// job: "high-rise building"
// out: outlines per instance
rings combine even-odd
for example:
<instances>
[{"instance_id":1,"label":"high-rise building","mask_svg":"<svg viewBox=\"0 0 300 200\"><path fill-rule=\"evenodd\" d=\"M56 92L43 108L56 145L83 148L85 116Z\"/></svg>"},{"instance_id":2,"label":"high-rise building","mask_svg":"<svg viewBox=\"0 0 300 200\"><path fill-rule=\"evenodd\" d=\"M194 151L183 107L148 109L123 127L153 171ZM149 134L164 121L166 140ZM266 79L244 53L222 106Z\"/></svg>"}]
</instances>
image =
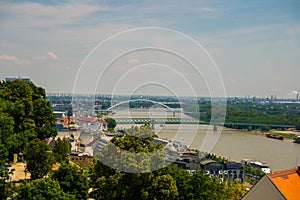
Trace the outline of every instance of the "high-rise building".
<instances>
[{"instance_id":1,"label":"high-rise building","mask_svg":"<svg viewBox=\"0 0 300 200\"><path fill-rule=\"evenodd\" d=\"M31 82L31 79L26 77L9 77L5 78L6 83L7 81L22 80L27 82Z\"/></svg>"}]
</instances>

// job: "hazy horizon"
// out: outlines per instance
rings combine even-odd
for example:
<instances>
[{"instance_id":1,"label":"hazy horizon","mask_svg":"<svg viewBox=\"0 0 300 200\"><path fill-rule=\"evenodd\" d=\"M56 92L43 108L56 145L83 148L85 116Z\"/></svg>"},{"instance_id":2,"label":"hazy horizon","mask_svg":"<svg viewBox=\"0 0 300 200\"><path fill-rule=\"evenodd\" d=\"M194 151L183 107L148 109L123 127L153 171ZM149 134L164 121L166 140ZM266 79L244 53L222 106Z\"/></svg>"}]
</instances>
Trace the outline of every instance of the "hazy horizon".
<instances>
[{"instance_id":1,"label":"hazy horizon","mask_svg":"<svg viewBox=\"0 0 300 200\"><path fill-rule=\"evenodd\" d=\"M177 97L184 98L198 97L199 98L207 98L205 99L214 98L218 99L227 98L233 98L248 99L250 100L254 98L257 100L263 99L266 100L266 99L273 100L296 100L295 96L290 98L286 97L278 97L276 96L275 98L271 99L271 96L250 96L246 97L245 95L243 96L224 96L226 97L220 96L190 96L178 95ZM103 94L97 93L93 94L87 93L74 93L74 94L70 92L47 92L46 90L47 95L52 95L63 94L70 95L89 96L95 96L99 95L104 96L111 96L111 95L112 94ZM170 97L177 98L175 97L177 96L166 95L148 94L137 94L133 95L127 94L114 94L112 96L116 97L133 96L142 96L143 98L146 97L166 97L166 98ZM300 100L299 98L297 102L299 102L300 104Z\"/></svg>"}]
</instances>

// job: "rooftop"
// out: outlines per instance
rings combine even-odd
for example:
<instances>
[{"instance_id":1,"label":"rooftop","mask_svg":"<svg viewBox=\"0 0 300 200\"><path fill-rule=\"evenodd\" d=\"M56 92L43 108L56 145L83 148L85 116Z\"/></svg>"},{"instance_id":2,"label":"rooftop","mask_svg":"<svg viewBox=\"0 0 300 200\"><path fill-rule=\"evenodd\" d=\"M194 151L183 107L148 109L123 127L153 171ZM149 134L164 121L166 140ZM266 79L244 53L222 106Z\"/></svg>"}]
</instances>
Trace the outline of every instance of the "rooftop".
<instances>
[{"instance_id":1,"label":"rooftop","mask_svg":"<svg viewBox=\"0 0 300 200\"><path fill-rule=\"evenodd\" d=\"M217 163L217 161L209 159L206 159L200 162L201 165L205 165L213 163Z\"/></svg>"},{"instance_id":2,"label":"rooftop","mask_svg":"<svg viewBox=\"0 0 300 200\"><path fill-rule=\"evenodd\" d=\"M300 167L296 167L298 168L287 169L289 170L284 170L272 173L273 174L268 174L269 177L276 186L280 191L288 200L299 199L300 195Z\"/></svg>"}]
</instances>

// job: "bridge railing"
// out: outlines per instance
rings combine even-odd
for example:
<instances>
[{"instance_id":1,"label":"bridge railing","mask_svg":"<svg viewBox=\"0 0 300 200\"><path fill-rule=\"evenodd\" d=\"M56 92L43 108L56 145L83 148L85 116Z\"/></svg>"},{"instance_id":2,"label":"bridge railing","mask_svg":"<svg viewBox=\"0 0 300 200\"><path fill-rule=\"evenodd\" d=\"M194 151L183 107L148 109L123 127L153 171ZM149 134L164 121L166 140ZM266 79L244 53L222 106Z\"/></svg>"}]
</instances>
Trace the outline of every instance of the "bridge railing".
<instances>
[{"instance_id":1,"label":"bridge railing","mask_svg":"<svg viewBox=\"0 0 300 200\"><path fill-rule=\"evenodd\" d=\"M290 128L295 127L291 125L287 125L281 122L260 121L248 121L244 120L226 121L225 123L217 121L202 121L192 118L116 118L117 123L122 124L143 124L147 123L162 124L205 124L226 125L247 126L264 126Z\"/></svg>"},{"instance_id":2,"label":"bridge railing","mask_svg":"<svg viewBox=\"0 0 300 200\"><path fill-rule=\"evenodd\" d=\"M288 125L284 123L285 122L273 121L258 121L242 120L226 120L225 123L228 124L256 124L271 125Z\"/></svg>"}]
</instances>

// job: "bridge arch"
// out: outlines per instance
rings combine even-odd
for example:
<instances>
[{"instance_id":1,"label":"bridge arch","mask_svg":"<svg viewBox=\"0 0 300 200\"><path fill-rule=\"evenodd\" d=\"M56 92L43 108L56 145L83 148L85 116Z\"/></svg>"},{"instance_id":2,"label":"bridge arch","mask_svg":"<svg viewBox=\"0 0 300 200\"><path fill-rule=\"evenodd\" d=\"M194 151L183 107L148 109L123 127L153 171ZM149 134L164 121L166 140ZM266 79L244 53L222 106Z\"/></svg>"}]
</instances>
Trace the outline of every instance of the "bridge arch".
<instances>
[{"instance_id":1,"label":"bridge arch","mask_svg":"<svg viewBox=\"0 0 300 200\"><path fill-rule=\"evenodd\" d=\"M105 110L108 111L109 111L114 108L122 104L129 103L129 102L144 101L150 102L156 104L158 104L168 109L173 112L174 112L176 111L172 108L160 102L155 101L146 99L129 99L131 100L126 100L113 105Z\"/></svg>"}]
</instances>

